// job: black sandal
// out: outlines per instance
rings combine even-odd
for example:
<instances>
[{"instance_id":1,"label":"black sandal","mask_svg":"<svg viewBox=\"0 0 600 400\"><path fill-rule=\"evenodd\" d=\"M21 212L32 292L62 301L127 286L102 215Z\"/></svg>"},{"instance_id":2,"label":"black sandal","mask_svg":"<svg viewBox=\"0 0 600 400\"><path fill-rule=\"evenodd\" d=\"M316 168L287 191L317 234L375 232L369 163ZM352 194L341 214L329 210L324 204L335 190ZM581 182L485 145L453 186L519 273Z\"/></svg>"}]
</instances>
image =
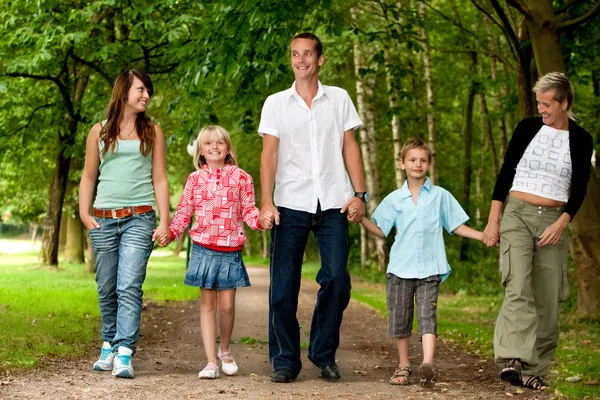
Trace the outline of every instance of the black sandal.
<instances>
[{"instance_id":1,"label":"black sandal","mask_svg":"<svg viewBox=\"0 0 600 400\"><path fill-rule=\"evenodd\" d=\"M505 368L501 371L500 375L500 379L509 383L514 386L522 386L523 384L521 371L522 365L519 359L514 359L506 361Z\"/></svg>"},{"instance_id":2,"label":"black sandal","mask_svg":"<svg viewBox=\"0 0 600 400\"><path fill-rule=\"evenodd\" d=\"M524 382L522 383L523 387L533 390L544 390L548 388L549 386L543 381L541 377L537 376L531 376Z\"/></svg>"}]
</instances>

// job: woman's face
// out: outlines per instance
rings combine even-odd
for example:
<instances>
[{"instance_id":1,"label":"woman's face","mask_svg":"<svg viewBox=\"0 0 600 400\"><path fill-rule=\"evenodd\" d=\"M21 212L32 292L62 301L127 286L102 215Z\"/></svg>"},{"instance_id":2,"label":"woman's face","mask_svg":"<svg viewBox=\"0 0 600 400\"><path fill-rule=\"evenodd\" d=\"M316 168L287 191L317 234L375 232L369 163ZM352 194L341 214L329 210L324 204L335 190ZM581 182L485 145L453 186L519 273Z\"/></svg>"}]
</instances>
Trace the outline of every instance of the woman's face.
<instances>
[{"instance_id":1,"label":"woman's face","mask_svg":"<svg viewBox=\"0 0 600 400\"><path fill-rule=\"evenodd\" d=\"M561 103L554 99L555 91L553 88L552 90L536 93L537 106L538 112L542 117L544 124L554 128L563 130L568 129L568 116L567 109L568 103L566 100Z\"/></svg>"},{"instance_id":2,"label":"woman's face","mask_svg":"<svg viewBox=\"0 0 600 400\"><path fill-rule=\"evenodd\" d=\"M150 101L150 95L148 90L140 79L134 76L133 81L127 95L126 107L127 106L131 107L137 113L145 111Z\"/></svg>"}]
</instances>

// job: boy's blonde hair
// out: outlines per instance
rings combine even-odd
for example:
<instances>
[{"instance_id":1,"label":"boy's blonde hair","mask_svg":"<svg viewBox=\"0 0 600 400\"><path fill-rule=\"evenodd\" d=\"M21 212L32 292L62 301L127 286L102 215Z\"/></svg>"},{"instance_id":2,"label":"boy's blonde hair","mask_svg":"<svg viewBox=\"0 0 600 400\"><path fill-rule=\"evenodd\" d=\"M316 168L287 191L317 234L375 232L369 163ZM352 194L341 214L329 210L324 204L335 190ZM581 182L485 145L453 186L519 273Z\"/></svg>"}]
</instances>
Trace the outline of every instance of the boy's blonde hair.
<instances>
[{"instance_id":1,"label":"boy's blonde hair","mask_svg":"<svg viewBox=\"0 0 600 400\"><path fill-rule=\"evenodd\" d=\"M428 155L429 161L431 162L432 155L432 151L428 145L423 139L419 138L409 138L402 147L400 151L400 159L403 163L406 156L409 151L415 149L421 149L426 151Z\"/></svg>"},{"instance_id":2,"label":"boy's blonde hair","mask_svg":"<svg viewBox=\"0 0 600 400\"><path fill-rule=\"evenodd\" d=\"M225 159L225 164L237 166L238 165L237 156L233 147L229 133L223 127L216 125L208 125L201 130L196 140L194 156L193 161L195 168L199 170L203 165L207 164L205 157L202 154L202 145L210 140L223 140L226 144L228 148L228 154Z\"/></svg>"}]
</instances>

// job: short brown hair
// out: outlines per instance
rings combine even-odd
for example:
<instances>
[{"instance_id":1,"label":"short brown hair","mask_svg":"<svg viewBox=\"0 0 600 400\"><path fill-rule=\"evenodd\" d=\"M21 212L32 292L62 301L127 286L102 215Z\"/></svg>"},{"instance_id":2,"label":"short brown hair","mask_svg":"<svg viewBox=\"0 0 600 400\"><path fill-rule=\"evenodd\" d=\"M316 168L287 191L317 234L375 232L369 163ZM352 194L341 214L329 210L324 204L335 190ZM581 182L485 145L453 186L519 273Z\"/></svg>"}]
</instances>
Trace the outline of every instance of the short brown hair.
<instances>
[{"instance_id":1,"label":"short brown hair","mask_svg":"<svg viewBox=\"0 0 600 400\"><path fill-rule=\"evenodd\" d=\"M421 149L426 151L428 155L429 161L431 161L432 153L431 149L428 145L423 139L419 138L409 138L402 147L400 151L400 159L404 162L406 156L409 151L415 149Z\"/></svg>"},{"instance_id":2,"label":"short brown hair","mask_svg":"<svg viewBox=\"0 0 600 400\"><path fill-rule=\"evenodd\" d=\"M293 37L292 41L298 39L307 39L311 40L315 42L315 52L317 53L317 57L320 57L323 53L323 46L320 40L315 34L308 32L303 32Z\"/></svg>"}]
</instances>

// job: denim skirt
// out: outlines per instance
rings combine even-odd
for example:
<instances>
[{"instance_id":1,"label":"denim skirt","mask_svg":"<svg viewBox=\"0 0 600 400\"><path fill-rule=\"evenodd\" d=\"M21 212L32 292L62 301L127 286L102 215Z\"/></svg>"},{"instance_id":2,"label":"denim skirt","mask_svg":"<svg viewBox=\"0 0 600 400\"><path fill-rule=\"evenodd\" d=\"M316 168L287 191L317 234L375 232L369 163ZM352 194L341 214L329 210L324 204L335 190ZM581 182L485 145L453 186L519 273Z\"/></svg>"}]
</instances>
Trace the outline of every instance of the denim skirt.
<instances>
[{"instance_id":1,"label":"denim skirt","mask_svg":"<svg viewBox=\"0 0 600 400\"><path fill-rule=\"evenodd\" d=\"M212 250L194 243L191 254L184 283L191 286L207 289L226 290L250 286L250 283L246 268L242 259L241 251L227 252Z\"/></svg>"}]
</instances>

